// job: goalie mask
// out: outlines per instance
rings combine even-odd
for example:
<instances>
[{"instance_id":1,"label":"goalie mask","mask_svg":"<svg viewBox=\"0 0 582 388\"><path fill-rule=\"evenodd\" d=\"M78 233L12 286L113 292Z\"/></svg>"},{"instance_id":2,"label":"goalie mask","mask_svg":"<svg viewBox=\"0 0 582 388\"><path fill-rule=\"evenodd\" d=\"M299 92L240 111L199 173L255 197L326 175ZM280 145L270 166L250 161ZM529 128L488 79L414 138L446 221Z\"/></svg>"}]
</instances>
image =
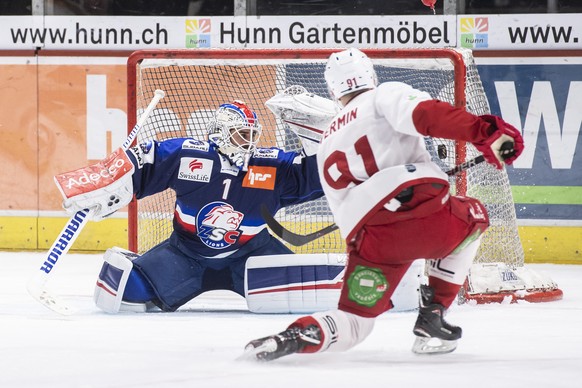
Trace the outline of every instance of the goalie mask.
<instances>
[{"instance_id":1,"label":"goalie mask","mask_svg":"<svg viewBox=\"0 0 582 388\"><path fill-rule=\"evenodd\" d=\"M261 133L262 128L258 120L256 113L249 108L245 103L235 100L234 102L221 105L215 112L213 117L207 124L208 139L217 147L219 152L228 158L235 166L246 172L247 163L255 149Z\"/></svg>"},{"instance_id":2,"label":"goalie mask","mask_svg":"<svg viewBox=\"0 0 582 388\"><path fill-rule=\"evenodd\" d=\"M377 76L371 61L364 53L359 50L351 47L350 49L335 53L329 57L324 74L325 79L331 96L336 100L350 93L362 90L375 88L377 85Z\"/></svg>"}]
</instances>

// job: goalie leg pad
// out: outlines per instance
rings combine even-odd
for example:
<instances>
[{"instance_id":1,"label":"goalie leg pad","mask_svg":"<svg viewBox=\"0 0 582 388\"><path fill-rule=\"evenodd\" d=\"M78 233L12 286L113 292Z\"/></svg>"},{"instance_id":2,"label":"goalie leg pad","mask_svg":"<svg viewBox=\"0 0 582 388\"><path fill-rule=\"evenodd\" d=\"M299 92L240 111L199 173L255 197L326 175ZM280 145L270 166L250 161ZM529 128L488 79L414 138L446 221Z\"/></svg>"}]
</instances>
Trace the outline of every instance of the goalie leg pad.
<instances>
[{"instance_id":1,"label":"goalie leg pad","mask_svg":"<svg viewBox=\"0 0 582 388\"><path fill-rule=\"evenodd\" d=\"M282 254L278 255L252 256L247 260L245 270L245 296L249 310L254 313L290 313L305 314L324 311L337 308L345 271L346 254ZM424 260L416 260L410 267L396 288L392 297L393 311L410 311L418 308L418 291L421 283L425 283L424 270Z\"/></svg>"},{"instance_id":2,"label":"goalie leg pad","mask_svg":"<svg viewBox=\"0 0 582 388\"><path fill-rule=\"evenodd\" d=\"M119 312L124 292L128 279L133 268L132 259L138 256L133 253L118 247L115 247L107 250L104 256L104 263L100 272L97 280L93 298L97 307L106 312L111 313L115 313Z\"/></svg>"},{"instance_id":3,"label":"goalie leg pad","mask_svg":"<svg viewBox=\"0 0 582 388\"><path fill-rule=\"evenodd\" d=\"M410 311L418 309L418 295L421 284L426 284L428 280L424 274L425 270L425 259L416 259L411 265L400 281L391 297L393 307L390 311L395 312Z\"/></svg>"},{"instance_id":4,"label":"goalie leg pad","mask_svg":"<svg viewBox=\"0 0 582 388\"><path fill-rule=\"evenodd\" d=\"M309 313L336 308L340 293L345 267L345 255L333 254L286 254L281 255L252 256L247 260L245 270L245 296L249 310L255 313Z\"/></svg>"}]
</instances>

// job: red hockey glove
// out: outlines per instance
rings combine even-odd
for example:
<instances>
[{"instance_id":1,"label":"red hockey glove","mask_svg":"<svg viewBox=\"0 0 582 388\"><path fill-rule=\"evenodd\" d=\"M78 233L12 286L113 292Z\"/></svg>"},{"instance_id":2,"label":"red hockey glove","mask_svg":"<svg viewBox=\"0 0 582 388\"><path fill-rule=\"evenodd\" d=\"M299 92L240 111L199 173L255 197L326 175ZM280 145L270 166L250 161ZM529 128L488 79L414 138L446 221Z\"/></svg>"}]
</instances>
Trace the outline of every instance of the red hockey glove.
<instances>
[{"instance_id":1,"label":"red hockey glove","mask_svg":"<svg viewBox=\"0 0 582 388\"><path fill-rule=\"evenodd\" d=\"M496 129L488 138L481 142L472 144L483 154L486 161L491 164L495 165L497 169L503 169L503 163L508 165L512 164L515 159L521 154L524 148L524 143L521 133L514 127L506 122L500 117L492 115L484 115L479 117L490 124Z\"/></svg>"}]
</instances>

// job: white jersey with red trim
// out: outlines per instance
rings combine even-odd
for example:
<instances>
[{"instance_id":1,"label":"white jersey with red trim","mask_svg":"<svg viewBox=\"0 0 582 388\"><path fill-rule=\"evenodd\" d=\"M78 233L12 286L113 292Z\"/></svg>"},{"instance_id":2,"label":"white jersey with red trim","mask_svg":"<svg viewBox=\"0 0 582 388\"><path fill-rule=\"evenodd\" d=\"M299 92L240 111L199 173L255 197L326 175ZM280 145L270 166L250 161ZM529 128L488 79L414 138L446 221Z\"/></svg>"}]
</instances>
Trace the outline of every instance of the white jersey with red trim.
<instances>
[{"instance_id":1,"label":"white jersey with red trim","mask_svg":"<svg viewBox=\"0 0 582 388\"><path fill-rule=\"evenodd\" d=\"M395 210L399 204L388 203L390 197L399 193L402 189L426 178L447 180L447 176L432 162L423 138L414 125L412 115L415 108L420 102L432 99L430 95L399 82L388 82L355 97L336 115L328 130L324 132L317 156L318 160L318 167L323 188L337 224L343 237L350 239L365 219L383 205L389 210Z\"/></svg>"}]
</instances>

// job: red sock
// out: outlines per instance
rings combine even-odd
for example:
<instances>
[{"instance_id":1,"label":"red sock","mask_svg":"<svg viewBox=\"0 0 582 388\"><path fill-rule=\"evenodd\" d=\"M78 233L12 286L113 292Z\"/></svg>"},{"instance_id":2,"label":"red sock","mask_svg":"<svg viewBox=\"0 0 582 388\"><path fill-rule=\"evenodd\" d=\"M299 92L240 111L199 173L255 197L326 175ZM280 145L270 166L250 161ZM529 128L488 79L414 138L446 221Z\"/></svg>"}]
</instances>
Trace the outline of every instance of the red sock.
<instances>
[{"instance_id":1,"label":"red sock","mask_svg":"<svg viewBox=\"0 0 582 388\"><path fill-rule=\"evenodd\" d=\"M429 279L429 286L433 288L435 292L433 302L440 304L447 308L452 304L458 293L461 287L461 285L454 284L435 277L430 276Z\"/></svg>"}]
</instances>

